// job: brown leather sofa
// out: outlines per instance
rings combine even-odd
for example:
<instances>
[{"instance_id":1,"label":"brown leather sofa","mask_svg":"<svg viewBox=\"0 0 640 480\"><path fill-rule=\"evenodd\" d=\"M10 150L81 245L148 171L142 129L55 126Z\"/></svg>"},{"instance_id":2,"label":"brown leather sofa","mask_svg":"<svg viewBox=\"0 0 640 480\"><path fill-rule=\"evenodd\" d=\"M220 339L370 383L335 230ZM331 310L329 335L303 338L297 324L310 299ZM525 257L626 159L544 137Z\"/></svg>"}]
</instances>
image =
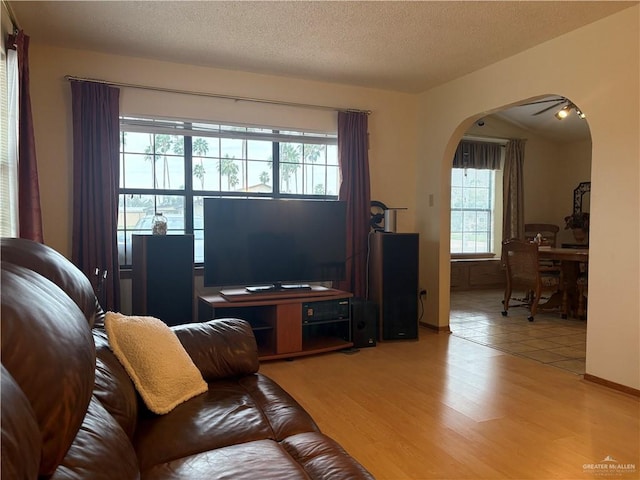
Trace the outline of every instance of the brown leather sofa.
<instances>
[{"instance_id":1,"label":"brown leather sofa","mask_svg":"<svg viewBox=\"0 0 640 480\"><path fill-rule=\"evenodd\" d=\"M88 279L62 255L43 245L20 239L2 239L2 297L1 471L3 479L234 479L353 479L373 477L334 441L323 434L302 407L272 380L258 373L257 347L251 330L245 322L234 318L172 327L209 386L208 391L181 404L166 415L155 415L146 409L127 373L111 351L103 324L104 316Z\"/></svg>"}]
</instances>

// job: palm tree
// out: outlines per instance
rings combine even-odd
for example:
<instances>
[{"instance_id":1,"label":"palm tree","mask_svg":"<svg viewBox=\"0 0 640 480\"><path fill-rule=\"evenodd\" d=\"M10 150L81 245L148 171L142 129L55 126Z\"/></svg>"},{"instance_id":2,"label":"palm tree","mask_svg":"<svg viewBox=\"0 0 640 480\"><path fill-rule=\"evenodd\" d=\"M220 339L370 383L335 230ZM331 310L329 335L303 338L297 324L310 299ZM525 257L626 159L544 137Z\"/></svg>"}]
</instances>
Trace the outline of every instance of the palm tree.
<instances>
[{"instance_id":1,"label":"palm tree","mask_svg":"<svg viewBox=\"0 0 640 480\"><path fill-rule=\"evenodd\" d=\"M173 148L175 142L173 136L165 134L150 134L150 140L149 144L145 149L145 159L154 162L161 156L163 160L163 172L162 189L170 189L171 185L168 164L168 160L166 154ZM158 188L157 174L154 179L155 188ZM178 149L180 149L180 145L176 145Z\"/></svg>"},{"instance_id":2,"label":"palm tree","mask_svg":"<svg viewBox=\"0 0 640 480\"><path fill-rule=\"evenodd\" d=\"M193 142L192 146L193 156L199 158L199 164L193 166L193 176L199 179L201 184L201 189L204 190L204 177L206 172L204 166L202 157L206 156L208 152L209 147L207 141L203 138L196 138Z\"/></svg>"},{"instance_id":3,"label":"palm tree","mask_svg":"<svg viewBox=\"0 0 640 480\"><path fill-rule=\"evenodd\" d=\"M226 158L221 159L217 166L218 172L222 175L227 176L228 186L228 190L231 190L231 188L237 186L239 182L238 174L239 168L235 161L235 157L230 158L228 154L224 156Z\"/></svg>"},{"instance_id":4,"label":"palm tree","mask_svg":"<svg viewBox=\"0 0 640 480\"><path fill-rule=\"evenodd\" d=\"M296 145L289 143L280 144L280 174L286 186L287 193L291 193L289 184L292 175L294 174L296 190L297 192L297 172L300 167L301 145Z\"/></svg>"},{"instance_id":5,"label":"palm tree","mask_svg":"<svg viewBox=\"0 0 640 480\"><path fill-rule=\"evenodd\" d=\"M184 155L184 137L178 136L174 136L173 139L173 152L178 155Z\"/></svg>"},{"instance_id":6,"label":"palm tree","mask_svg":"<svg viewBox=\"0 0 640 480\"><path fill-rule=\"evenodd\" d=\"M171 179L169 173L168 164L168 160L166 155L171 149L173 145L173 140L171 136L166 134L164 135L156 135L156 153L160 153L162 155L163 163L163 188L171 188Z\"/></svg>"},{"instance_id":7,"label":"palm tree","mask_svg":"<svg viewBox=\"0 0 640 480\"><path fill-rule=\"evenodd\" d=\"M325 145L320 145L306 144L303 146L304 150L304 157L307 162L314 164L319 160L325 150ZM319 184L314 186L315 192L313 193L320 194L324 194L324 188L322 191L318 191L321 184ZM311 166L311 185L314 185L314 177L315 169Z\"/></svg>"}]
</instances>

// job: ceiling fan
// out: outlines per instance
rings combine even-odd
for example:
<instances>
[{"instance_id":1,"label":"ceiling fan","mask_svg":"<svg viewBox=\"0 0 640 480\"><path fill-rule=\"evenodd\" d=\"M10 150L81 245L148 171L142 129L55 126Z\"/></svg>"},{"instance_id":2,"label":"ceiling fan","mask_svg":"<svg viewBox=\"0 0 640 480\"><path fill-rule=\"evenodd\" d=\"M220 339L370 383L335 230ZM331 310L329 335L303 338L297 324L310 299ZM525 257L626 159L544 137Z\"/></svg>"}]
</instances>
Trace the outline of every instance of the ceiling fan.
<instances>
[{"instance_id":1,"label":"ceiling fan","mask_svg":"<svg viewBox=\"0 0 640 480\"><path fill-rule=\"evenodd\" d=\"M565 118L574 110L579 118L585 119L586 115L571 101L564 97L555 97L522 104L522 106L545 104L546 103L553 103L549 106L547 106L532 114L532 116L536 116L559 107L559 110L554 115L559 121Z\"/></svg>"}]
</instances>

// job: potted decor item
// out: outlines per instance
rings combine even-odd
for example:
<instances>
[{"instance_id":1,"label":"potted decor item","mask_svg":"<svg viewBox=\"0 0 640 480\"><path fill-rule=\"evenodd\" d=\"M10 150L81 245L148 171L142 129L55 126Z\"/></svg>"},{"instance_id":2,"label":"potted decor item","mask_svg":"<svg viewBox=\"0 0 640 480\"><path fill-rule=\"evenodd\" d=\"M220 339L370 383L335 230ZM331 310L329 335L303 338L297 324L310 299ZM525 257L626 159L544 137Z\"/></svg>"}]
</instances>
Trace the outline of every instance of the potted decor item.
<instances>
[{"instance_id":1,"label":"potted decor item","mask_svg":"<svg viewBox=\"0 0 640 480\"><path fill-rule=\"evenodd\" d=\"M152 223L152 235L167 235L167 220L165 216L160 212L156 212L153 218Z\"/></svg>"},{"instance_id":2,"label":"potted decor item","mask_svg":"<svg viewBox=\"0 0 640 480\"><path fill-rule=\"evenodd\" d=\"M571 229L573 233L575 240L580 243L584 243L588 235L589 227L589 212L574 212L573 214L565 217L565 229Z\"/></svg>"}]
</instances>

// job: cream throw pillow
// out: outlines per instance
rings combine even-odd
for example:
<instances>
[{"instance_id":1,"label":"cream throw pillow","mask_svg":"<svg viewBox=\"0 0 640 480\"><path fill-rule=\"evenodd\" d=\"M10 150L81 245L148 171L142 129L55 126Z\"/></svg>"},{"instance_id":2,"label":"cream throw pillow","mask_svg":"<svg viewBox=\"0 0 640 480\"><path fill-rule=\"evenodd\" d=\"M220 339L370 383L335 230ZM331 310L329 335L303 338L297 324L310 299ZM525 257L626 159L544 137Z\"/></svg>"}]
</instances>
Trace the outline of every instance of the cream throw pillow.
<instances>
[{"instance_id":1,"label":"cream throw pillow","mask_svg":"<svg viewBox=\"0 0 640 480\"><path fill-rule=\"evenodd\" d=\"M110 347L133 381L144 402L151 411L158 414L166 414L179 404L206 391L208 387L201 374L173 331L163 322L157 318L146 316L127 316L119 313L107 312L105 318L105 328L108 336Z\"/></svg>"}]
</instances>

